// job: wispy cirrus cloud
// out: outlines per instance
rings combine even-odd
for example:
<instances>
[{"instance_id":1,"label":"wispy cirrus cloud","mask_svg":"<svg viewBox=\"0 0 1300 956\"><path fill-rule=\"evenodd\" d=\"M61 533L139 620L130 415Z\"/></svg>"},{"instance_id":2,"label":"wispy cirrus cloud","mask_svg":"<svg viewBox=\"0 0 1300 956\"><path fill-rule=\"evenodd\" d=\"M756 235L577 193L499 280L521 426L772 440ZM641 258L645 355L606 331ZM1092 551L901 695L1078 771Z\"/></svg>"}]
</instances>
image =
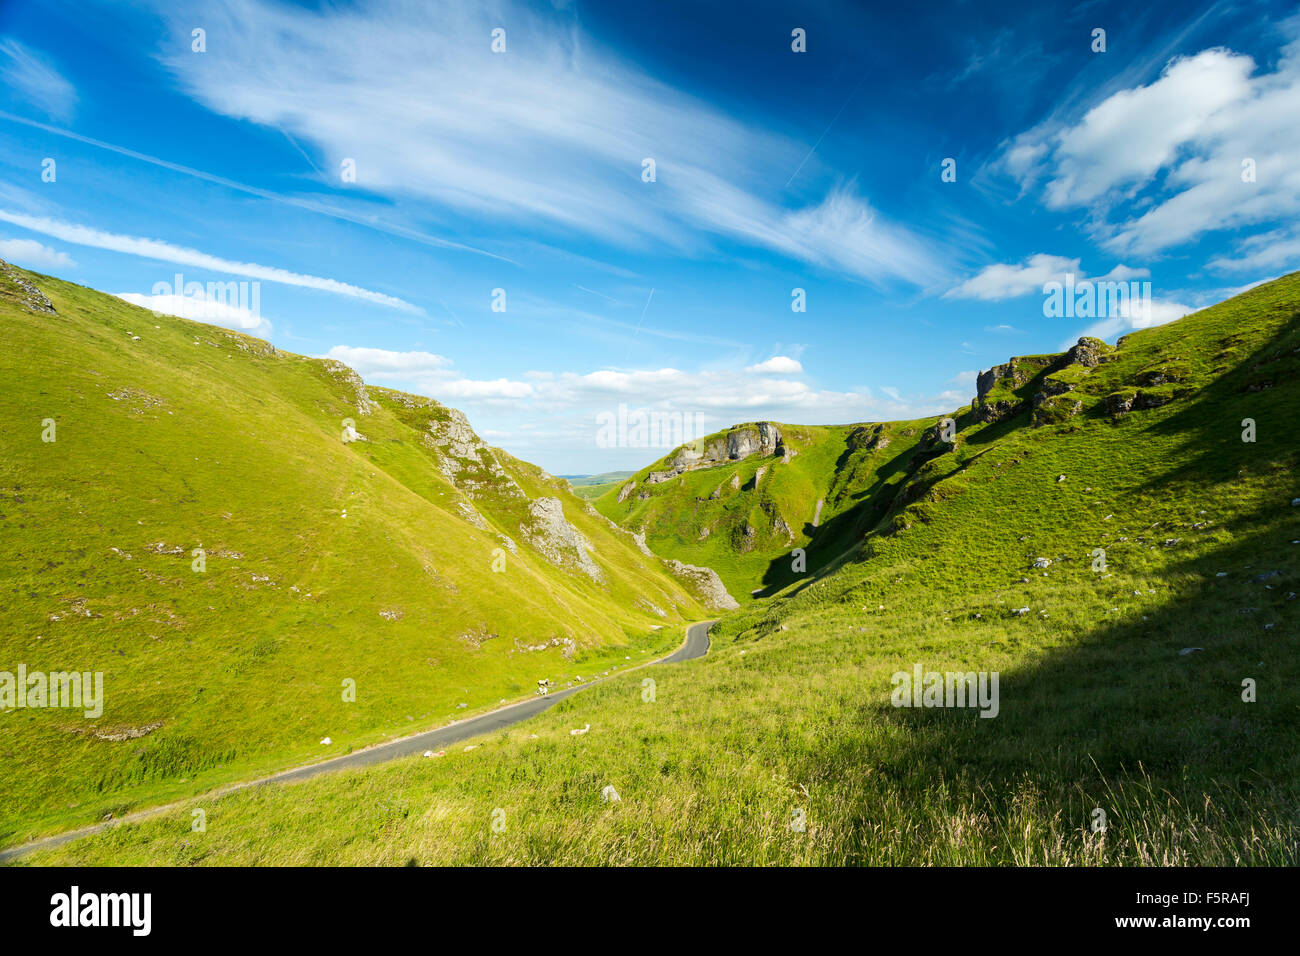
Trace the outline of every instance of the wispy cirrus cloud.
<instances>
[{"instance_id":1,"label":"wispy cirrus cloud","mask_svg":"<svg viewBox=\"0 0 1300 956\"><path fill-rule=\"evenodd\" d=\"M355 160L356 188L389 197L426 202L432 217L538 226L557 234L592 236L628 247L666 247L690 255L723 238L765 248L860 279L925 284L942 274L941 260L918 234L884 217L845 183L808 202L787 204L774 199L807 147L755 125L739 121L649 75L596 44L568 13L535 11L507 2L472 5L383 0L357 7L308 10L256 0L235 0L219 12L204 9L210 46L206 55L166 54L164 60L188 94L218 113L286 131L322 158L325 170L338 170L345 159ZM169 4L165 12L178 36L187 37L195 19L193 6ZM491 30L506 30L506 52L491 52ZM642 181L644 159L655 160L655 182Z\"/></svg>"},{"instance_id":2,"label":"wispy cirrus cloud","mask_svg":"<svg viewBox=\"0 0 1300 956\"><path fill-rule=\"evenodd\" d=\"M78 99L75 88L59 71L48 57L12 38L2 38L0 45L0 85L10 90L26 105L34 108L52 119L66 121L73 115Z\"/></svg>"},{"instance_id":3,"label":"wispy cirrus cloud","mask_svg":"<svg viewBox=\"0 0 1300 956\"><path fill-rule=\"evenodd\" d=\"M49 218L32 216L0 209L0 220L25 229L75 244L108 250L140 257L281 284L323 291L409 312L423 312L420 308L402 299L333 279L298 273L274 267L226 259L172 244L162 240L122 235Z\"/></svg>"}]
</instances>

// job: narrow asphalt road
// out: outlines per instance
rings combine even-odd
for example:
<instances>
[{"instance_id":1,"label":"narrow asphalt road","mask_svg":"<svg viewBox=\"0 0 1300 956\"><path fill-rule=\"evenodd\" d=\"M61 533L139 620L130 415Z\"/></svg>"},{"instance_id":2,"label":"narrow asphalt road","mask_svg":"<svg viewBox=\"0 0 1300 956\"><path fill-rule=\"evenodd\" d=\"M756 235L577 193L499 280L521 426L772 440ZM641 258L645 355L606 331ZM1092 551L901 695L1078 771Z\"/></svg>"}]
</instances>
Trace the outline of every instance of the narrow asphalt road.
<instances>
[{"instance_id":1,"label":"narrow asphalt road","mask_svg":"<svg viewBox=\"0 0 1300 956\"><path fill-rule=\"evenodd\" d=\"M50 849L114 826L133 823L174 809L202 796L215 799L246 788L271 783L298 782L325 773L371 765L432 750L436 751L467 739L489 733L526 720L548 709L559 701L608 678L601 678L574 687L507 706L433 730L382 743L345 755L281 772L271 776L233 785L180 801L131 813L118 819L85 827L0 850L0 864L37 850ZM676 663L704 656L709 648L709 632L715 621L704 621L689 626L684 644L671 655L648 664ZM642 664L620 672L624 674L648 665Z\"/></svg>"}]
</instances>

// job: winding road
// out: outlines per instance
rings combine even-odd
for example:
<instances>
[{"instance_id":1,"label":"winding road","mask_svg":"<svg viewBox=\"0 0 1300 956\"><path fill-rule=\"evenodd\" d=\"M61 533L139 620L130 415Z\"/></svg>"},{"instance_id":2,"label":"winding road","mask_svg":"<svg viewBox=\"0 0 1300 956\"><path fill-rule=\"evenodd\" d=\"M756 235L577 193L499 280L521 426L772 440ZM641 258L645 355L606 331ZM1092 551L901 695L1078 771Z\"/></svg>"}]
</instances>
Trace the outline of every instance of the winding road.
<instances>
[{"instance_id":1,"label":"winding road","mask_svg":"<svg viewBox=\"0 0 1300 956\"><path fill-rule=\"evenodd\" d=\"M435 750L524 721L546 710L563 699L610 678L603 677L567 689L506 706L432 730L374 745L352 753L288 770L266 777L231 785L177 802L138 811L113 820L35 840L28 843L0 850L0 864L34 851L53 848L118 825L133 823L180 807L202 797L216 799L246 788L272 783L296 782L330 772L361 767ZM709 633L715 620L694 623L688 627L685 641L676 651L666 657L629 668L611 676L619 676L646 666L681 662L705 656L710 645Z\"/></svg>"}]
</instances>

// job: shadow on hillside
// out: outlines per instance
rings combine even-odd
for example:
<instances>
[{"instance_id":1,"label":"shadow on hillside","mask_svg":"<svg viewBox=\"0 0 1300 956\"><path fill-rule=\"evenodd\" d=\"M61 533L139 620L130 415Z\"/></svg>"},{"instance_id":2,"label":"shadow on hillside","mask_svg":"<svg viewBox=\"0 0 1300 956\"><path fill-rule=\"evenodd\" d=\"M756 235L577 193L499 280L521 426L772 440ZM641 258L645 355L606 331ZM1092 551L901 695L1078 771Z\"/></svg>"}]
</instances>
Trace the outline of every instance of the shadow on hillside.
<instances>
[{"instance_id":1,"label":"shadow on hillside","mask_svg":"<svg viewBox=\"0 0 1300 956\"><path fill-rule=\"evenodd\" d=\"M1083 646L1047 650L1036 663L1000 672L1000 715L982 720L975 710L898 708L863 704L862 720L879 717L909 729L907 743L890 755L864 750L847 760L841 744L822 758L831 765L870 766L903 792L919 795L942 783L958 799L979 794L987 812L1010 817L1021 781L1048 794L1079 785L1102 806L1106 787L1145 773L1157 791L1169 790L1194 815L1207 799L1221 802L1220 785L1272 806L1271 812L1295 821L1300 802L1295 786L1295 713L1300 704L1300 603L1284 596L1300 585L1294 559L1285 564L1281 545L1269 557L1269 565L1285 572L1270 592L1242 568L1261 565L1260 536L1275 515L1256 514L1239 522L1237 543L1206 556L1170 567L1170 574L1199 573L1208 581L1195 593L1115 623L1098 622ZM1066 829L1087 827L1090 809L1080 795L1076 818L1065 821ZM1242 702L1242 679L1257 680L1258 702ZM1006 637L1032 622L1007 618ZM926 670L945 667L920 655L917 660ZM982 626L971 634L983 643L990 631ZM1300 862L1300 852L1290 847L1290 863ZM1227 569L1232 577L1218 580L1214 573ZM1235 812L1255 813L1243 802ZM1181 656L1187 646L1204 650Z\"/></svg>"},{"instance_id":2,"label":"shadow on hillside","mask_svg":"<svg viewBox=\"0 0 1300 956\"><path fill-rule=\"evenodd\" d=\"M1233 542L1202 556L1169 563L1164 577L1182 590L1136 612L1131 591L1108 597L1127 615L1097 620L1077 646L1047 649L1031 661L1000 673L1000 716L982 720L974 709L896 709L876 702L862 705L858 720L881 719L907 730L905 742L882 753L862 736L861 752L846 754L843 740L814 755L808 772L826 776L828 767L870 767L900 793L938 802L941 784L953 804L969 799L1000 820L1016 818L1018 791L1026 784L1050 800L1044 814L1061 813L1063 830L1086 829L1093 806L1106 808L1113 825L1129 826L1157 842L1206 812L1207 800L1248 831L1252 825L1300 820L1295 714L1300 706L1300 601L1286 596L1300 590L1299 556L1291 510L1271 501L1220 526ZM1300 447L1298 380L1263 392L1243 393L1244 370L1273 349L1274 341L1149 429L1167 436L1185 436L1190 455L1172 464L1144 486L1149 491L1175 493L1180 482L1207 489L1247 468ZM1130 793L1153 790L1158 802L1171 793L1183 809L1179 819L1124 820L1123 800L1106 795L1117 784ZM1035 619L1008 616L999 632L972 621L971 642L1015 642L1017 630L1036 627ZM1239 421L1247 413L1277 432L1269 445L1241 443ZM1277 474L1278 500L1296 495L1294 475L1286 470ZM870 859L871 822L862 819L857 862ZM1257 681L1258 701L1242 701L1243 679ZM1300 863L1300 849L1294 844L1276 850L1292 864ZM946 668L918 651L917 661L925 670ZM1277 570L1280 576L1260 581L1254 575Z\"/></svg>"},{"instance_id":3,"label":"shadow on hillside","mask_svg":"<svg viewBox=\"0 0 1300 956\"><path fill-rule=\"evenodd\" d=\"M1300 347L1300 313L1295 314L1270 341L1189 398L1174 402L1172 413L1148 427L1153 434L1184 439L1183 446L1187 451L1182 463L1162 476L1162 484L1227 481L1237 477L1244 469L1257 474L1272 462L1293 461L1300 447L1296 432L1296 417L1300 409L1300 356L1292 349ZM1256 440L1253 444L1242 440L1244 418L1255 420ZM1268 381L1278 378L1270 387L1253 392L1249 387L1259 370L1265 373L1258 378ZM1287 502L1300 490L1300 484L1292 474Z\"/></svg>"},{"instance_id":4,"label":"shadow on hillside","mask_svg":"<svg viewBox=\"0 0 1300 956\"><path fill-rule=\"evenodd\" d=\"M969 447L976 447L991 444L1019 429L1032 427L1032 413L1026 400L1024 410L987 425L976 433L962 436ZM959 417L957 421L959 432L963 432L977 422L972 411Z\"/></svg>"},{"instance_id":5,"label":"shadow on hillside","mask_svg":"<svg viewBox=\"0 0 1300 956\"><path fill-rule=\"evenodd\" d=\"M804 547L805 571L800 573L794 571L793 547L770 562L762 577L762 587L755 596L767 597L795 583L810 584L824 568L858 543L867 530L875 525L888 512L889 502L868 497L843 512L828 519L817 527L808 521L803 527L802 533L812 540Z\"/></svg>"},{"instance_id":6,"label":"shadow on hillside","mask_svg":"<svg viewBox=\"0 0 1300 956\"><path fill-rule=\"evenodd\" d=\"M850 495L855 505L817 526L808 521L802 528L803 535L811 539L805 550L806 570L802 573L793 571L794 557L789 551L772 561L764 573L762 587L754 596L768 597L793 584L799 583L805 587L815 581L820 573L862 542L867 532L878 529L901 505L924 498L934 486L958 473L987 453L988 449L953 463L953 467L945 471L935 471L918 481L916 476L923 467L932 462L944 462L944 453L925 452L914 445L895 455L875 472L871 486ZM855 451L847 447L836 463L837 472L844 469ZM911 476L891 486L888 481L899 474ZM828 496L835 492L836 482Z\"/></svg>"}]
</instances>

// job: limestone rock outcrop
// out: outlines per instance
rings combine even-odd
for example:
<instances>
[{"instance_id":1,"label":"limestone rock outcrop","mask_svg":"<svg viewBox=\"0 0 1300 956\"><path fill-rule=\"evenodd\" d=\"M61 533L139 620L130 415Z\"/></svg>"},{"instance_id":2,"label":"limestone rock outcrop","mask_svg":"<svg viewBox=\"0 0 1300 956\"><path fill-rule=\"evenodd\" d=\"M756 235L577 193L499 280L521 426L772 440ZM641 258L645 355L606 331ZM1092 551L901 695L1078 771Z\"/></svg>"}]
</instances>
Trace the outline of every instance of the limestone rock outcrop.
<instances>
[{"instance_id":1,"label":"limestone rock outcrop","mask_svg":"<svg viewBox=\"0 0 1300 956\"><path fill-rule=\"evenodd\" d=\"M591 543L565 518L561 499L553 497L542 497L531 502L528 509L529 517L521 526L521 532L529 543L550 562L556 566L579 571L597 582L603 582L606 576L590 556Z\"/></svg>"},{"instance_id":2,"label":"limestone rock outcrop","mask_svg":"<svg viewBox=\"0 0 1300 956\"><path fill-rule=\"evenodd\" d=\"M0 292L14 298L30 312L52 315L56 314L56 310L46 295L38 288L24 277L21 273L7 262L0 260Z\"/></svg>"},{"instance_id":3,"label":"limestone rock outcrop","mask_svg":"<svg viewBox=\"0 0 1300 956\"><path fill-rule=\"evenodd\" d=\"M646 484L655 484L672 479L688 471L732 461L739 461L754 455L763 457L778 456L785 458L787 450L778 426L770 422L759 422L736 426L722 433L682 446L666 462L667 468L650 472L646 479Z\"/></svg>"},{"instance_id":4,"label":"limestone rock outcrop","mask_svg":"<svg viewBox=\"0 0 1300 956\"><path fill-rule=\"evenodd\" d=\"M675 559L667 559L665 563L673 574L684 581L705 606L713 610L729 610L738 608L739 604L730 594L715 571L710 568L686 564Z\"/></svg>"}]
</instances>

